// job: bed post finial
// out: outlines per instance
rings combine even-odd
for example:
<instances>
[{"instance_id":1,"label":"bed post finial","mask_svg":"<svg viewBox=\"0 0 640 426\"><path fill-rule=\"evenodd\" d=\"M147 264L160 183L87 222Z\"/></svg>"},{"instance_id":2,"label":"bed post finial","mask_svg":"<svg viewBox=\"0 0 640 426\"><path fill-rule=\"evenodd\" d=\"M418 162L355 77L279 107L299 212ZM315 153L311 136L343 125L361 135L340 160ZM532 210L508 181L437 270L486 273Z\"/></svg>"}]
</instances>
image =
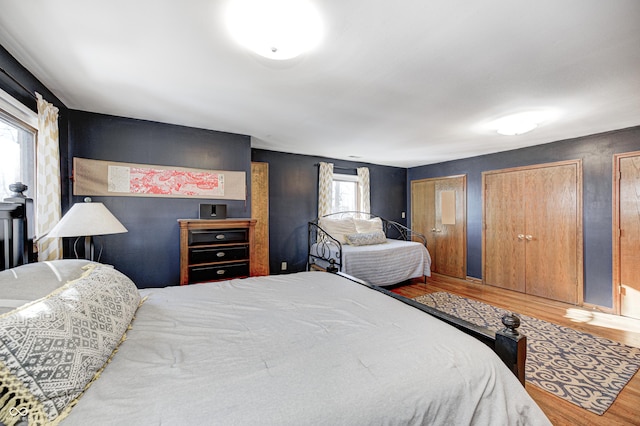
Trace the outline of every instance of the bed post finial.
<instances>
[{"instance_id":1,"label":"bed post finial","mask_svg":"<svg viewBox=\"0 0 640 426\"><path fill-rule=\"evenodd\" d=\"M519 317L512 313L508 314L504 314L501 320L502 324L506 327L503 331L506 335L517 336L520 334L517 329L521 323Z\"/></svg>"},{"instance_id":2,"label":"bed post finial","mask_svg":"<svg viewBox=\"0 0 640 426\"><path fill-rule=\"evenodd\" d=\"M502 318L502 322L506 328L500 331L496 332L495 349L496 353L516 376L524 387L525 381L526 342L527 340L524 335L519 333L517 329L520 325L520 318L514 314L505 314Z\"/></svg>"}]
</instances>

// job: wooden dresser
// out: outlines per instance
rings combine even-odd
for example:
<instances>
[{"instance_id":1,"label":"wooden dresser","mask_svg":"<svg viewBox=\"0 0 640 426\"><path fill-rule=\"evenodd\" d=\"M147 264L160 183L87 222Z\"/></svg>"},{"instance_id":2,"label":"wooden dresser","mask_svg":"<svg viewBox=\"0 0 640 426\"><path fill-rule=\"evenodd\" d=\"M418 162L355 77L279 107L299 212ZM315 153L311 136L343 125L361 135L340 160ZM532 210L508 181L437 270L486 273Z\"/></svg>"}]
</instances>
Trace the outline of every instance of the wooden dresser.
<instances>
[{"instance_id":1,"label":"wooden dresser","mask_svg":"<svg viewBox=\"0 0 640 426\"><path fill-rule=\"evenodd\" d=\"M256 219L230 219L218 220L196 219L179 219L180 231L180 285L195 283L251 276L256 276L255 223Z\"/></svg>"}]
</instances>

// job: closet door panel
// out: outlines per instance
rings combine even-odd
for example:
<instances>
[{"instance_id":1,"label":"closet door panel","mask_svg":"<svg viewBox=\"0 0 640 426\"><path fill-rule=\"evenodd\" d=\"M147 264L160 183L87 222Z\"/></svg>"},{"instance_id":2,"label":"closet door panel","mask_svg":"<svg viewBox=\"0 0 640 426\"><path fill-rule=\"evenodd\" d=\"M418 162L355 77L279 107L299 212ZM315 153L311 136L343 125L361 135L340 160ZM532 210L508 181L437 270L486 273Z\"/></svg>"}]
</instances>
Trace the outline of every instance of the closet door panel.
<instances>
[{"instance_id":1,"label":"closet door panel","mask_svg":"<svg viewBox=\"0 0 640 426\"><path fill-rule=\"evenodd\" d=\"M551 299L575 304L577 300L577 229L578 225L577 210L577 166L573 164L535 169L526 172L525 183L525 205L526 285L526 293Z\"/></svg>"},{"instance_id":2,"label":"closet door panel","mask_svg":"<svg viewBox=\"0 0 640 426\"><path fill-rule=\"evenodd\" d=\"M525 270L523 266L525 261L524 216L524 172L508 172L508 173L485 174L485 192L484 209L485 231L485 245L484 280L486 284L518 291L525 292Z\"/></svg>"},{"instance_id":3,"label":"closet door panel","mask_svg":"<svg viewBox=\"0 0 640 426\"><path fill-rule=\"evenodd\" d=\"M436 220L435 201L435 182L432 180L411 181L411 195L412 199L411 208L411 228L425 236L427 240L427 247L432 260L431 268L432 272L436 270L436 261L438 257L436 240L435 225Z\"/></svg>"}]
</instances>

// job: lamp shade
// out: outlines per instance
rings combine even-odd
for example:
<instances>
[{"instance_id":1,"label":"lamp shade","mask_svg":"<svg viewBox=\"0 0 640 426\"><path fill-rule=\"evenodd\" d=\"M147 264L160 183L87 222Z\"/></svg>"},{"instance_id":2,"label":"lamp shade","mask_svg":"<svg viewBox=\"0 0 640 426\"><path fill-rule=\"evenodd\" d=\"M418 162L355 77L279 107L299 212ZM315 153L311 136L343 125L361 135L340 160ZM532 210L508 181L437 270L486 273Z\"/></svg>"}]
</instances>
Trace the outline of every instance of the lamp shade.
<instances>
[{"instance_id":1,"label":"lamp shade","mask_svg":"<svg viewBox=\"0 0 640 426\"><path fill-rule=\"evenodd\" d=\"M129 232L109 210L101 202L84 202L74 204L71 208L46 236L51 237L72 237L89 236L122 233Z\"/></svg>"}]
</instances>

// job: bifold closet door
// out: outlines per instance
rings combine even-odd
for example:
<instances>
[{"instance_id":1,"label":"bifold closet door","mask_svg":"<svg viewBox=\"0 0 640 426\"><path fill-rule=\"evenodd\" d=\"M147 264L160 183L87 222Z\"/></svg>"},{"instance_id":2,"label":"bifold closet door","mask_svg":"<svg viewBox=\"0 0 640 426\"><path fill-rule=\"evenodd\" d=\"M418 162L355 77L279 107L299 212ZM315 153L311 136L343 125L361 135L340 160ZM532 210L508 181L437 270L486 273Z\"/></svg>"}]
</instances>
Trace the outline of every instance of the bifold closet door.
<instances>
[{"instance_id":1,"label":"bifold closet door","mask_svg":"<svg viewBox=\"0 0 640 426\"><path fill-rule=\"evenodd\" d=\"M578 270L578 258L580 254L578 246L578 169L576 163L558 166L546 167L527 171L525 177L525 222L526 272L526 293L533 295L575 304L577 300Z\"/></svg>"},{"instance_id":2,"label":"bifold closet door","mask_svg":"<svg viewBox=\"0 0 640 426\"><path fill-rule=\"evenodd\" d=\"M435 206L435 180L419 180L411 182L411 228L417 232L422 234L426 237L428 249L432 261L431 266L431 271L435 273L436 267L436 261L438 257L437 246L435 238L436 236L432 231L435 226L436 217Z\"/></svg>"},{"instance_id":3,"label":"bifold closet door","mask_svg":"<svg viewBox=\"0 0 640 426\"><path fill-rule=\"evenodd\" d=\"M483 278L486 284L573 304L581 302L582 278L582 234L581 161L567 161L563 162L487 172L483 173L484 191L484 214Z\"/></svg>"},{"instance_id":4,"label":"bifold closet door","mask_svg":"<svg viewBox=\"0 0 640 426\"><path fill-rule=\"evenodd\" d=\"M484 280L486 284L524 293L526 289L525 272L525 245L524 222L525 218L524 185L525 173L517 171L485 175L484 211L485 231L485 239Z\"/></svg>"}]
</instances>

